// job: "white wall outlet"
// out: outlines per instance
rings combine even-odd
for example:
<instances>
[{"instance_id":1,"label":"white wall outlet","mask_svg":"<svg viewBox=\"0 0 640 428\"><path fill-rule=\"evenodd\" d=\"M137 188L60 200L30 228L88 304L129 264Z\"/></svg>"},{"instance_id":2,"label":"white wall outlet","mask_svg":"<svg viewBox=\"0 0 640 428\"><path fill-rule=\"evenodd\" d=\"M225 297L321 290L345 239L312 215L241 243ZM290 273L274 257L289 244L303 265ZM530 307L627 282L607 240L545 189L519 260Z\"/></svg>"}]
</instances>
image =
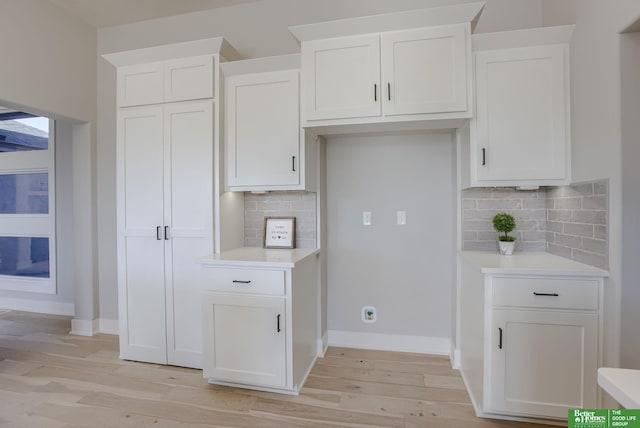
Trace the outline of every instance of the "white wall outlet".
<instances>
[{"instance_id":1,"label":"white wall outlet","mask_svg":"<svg viewBox=\"0 0 640 428\"><path fill-rule=\"evenodd\" d=\"M363 225L364 225L368 226L372 224L372 213L369 211L363 211L363 215L362 219Z\"/></svg>"},{"instance_id":2,"label":"white wall outlet","mask_svg":"<svg viewBox=\"0 0 640 428\"><path fill-rule=\"evenodd\" d=\"M397 211L397 225L406 225L406 211Z\"/></svg>"},{"instance_id":3,"label":"white wall outlet","mask_svg":"<svg viewBox=\"0 0 640 428\"><path fill-rule=\"evenodd\" d=\"M375 323L377 319L377 311L375 307L371 306L366 306L362 308L361 313L362 317L362 321L366 323Z\"/></svg>"}]
</instances>

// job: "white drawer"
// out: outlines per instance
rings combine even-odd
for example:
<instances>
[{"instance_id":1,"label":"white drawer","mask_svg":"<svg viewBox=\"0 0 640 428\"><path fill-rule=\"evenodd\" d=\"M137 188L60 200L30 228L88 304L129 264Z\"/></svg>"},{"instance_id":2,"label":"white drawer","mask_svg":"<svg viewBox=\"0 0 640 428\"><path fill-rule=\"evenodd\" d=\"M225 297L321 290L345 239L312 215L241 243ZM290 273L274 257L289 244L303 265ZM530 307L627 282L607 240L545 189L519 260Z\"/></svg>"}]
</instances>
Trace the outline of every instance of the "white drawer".
<instances>
[{"instance_id":1,"label":"white drawer","mask_svg":"<svg viewBox=\"0 0 640 428\"><path fill-rule=\"evenodd\" d=\"M492 277L492 306L508 306L562 309L597 310L599 298L598 280L594 279L556 278L533 278L511 277Z\"/></svg>"},{"instance_id":2,"label":"white drawer","mask_svg":"<svg viewBox=\"0 0 640 428\"><path fill-rule=\"evenodd\" d=\"M207 277L205 289L208 291L216 291L253 294L278 295L285 295L285 270L269 270L233 268L205 268L205 274Z\"/></svg>"}]
</instances>

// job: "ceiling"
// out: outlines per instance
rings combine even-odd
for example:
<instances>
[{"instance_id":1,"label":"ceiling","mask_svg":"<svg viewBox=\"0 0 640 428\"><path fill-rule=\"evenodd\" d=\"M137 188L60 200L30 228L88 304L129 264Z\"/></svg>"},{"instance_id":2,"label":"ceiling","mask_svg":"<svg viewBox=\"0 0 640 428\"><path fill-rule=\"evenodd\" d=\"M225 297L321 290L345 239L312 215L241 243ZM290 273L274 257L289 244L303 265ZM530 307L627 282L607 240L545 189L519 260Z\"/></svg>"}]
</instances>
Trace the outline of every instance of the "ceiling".
<instances>
[{"instance_id":1,"label":"ceiling","mask_svg":"<svg viewBox=\"0 0 640 428\"><path fill-rule=\"evenodd\" d=\"M220 8L259 1L260 0L49 0L50 2L63 9L68 13L95 27L100 28L159 18L211 9Z\"/></svg>"}]
</instances>

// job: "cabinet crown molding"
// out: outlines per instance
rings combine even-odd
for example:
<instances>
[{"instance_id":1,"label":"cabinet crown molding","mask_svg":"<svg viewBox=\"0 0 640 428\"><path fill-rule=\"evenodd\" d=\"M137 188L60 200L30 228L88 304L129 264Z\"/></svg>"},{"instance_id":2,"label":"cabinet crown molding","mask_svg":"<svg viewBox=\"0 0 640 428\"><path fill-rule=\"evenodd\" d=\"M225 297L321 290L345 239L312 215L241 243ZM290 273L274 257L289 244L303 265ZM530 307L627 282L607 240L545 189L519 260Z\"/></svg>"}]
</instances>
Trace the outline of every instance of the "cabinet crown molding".
<instances>
[{"instance_id":1,"label":"cabinet crown molding","mask_svg":"<svg viewBox=\"0 0 640 428\"><path fill-rule=\"evenodd\" d=\"M498 49L520 48L532 46L560 44L569 44L574 30L575 25L565 25L561 26L544 27L498 32L473 34L471 38L473 52L478 51Z\"/></svg>"},{"instance_id":2,"label":"cabinet crown molding","mask_svg":"<svg viewBox=\"0 0 640 428\"><path fill-rule=\"evenodd\" d=\"M150 47L105 54L101 56L114 66L119 67L131 65L164 61L181 58L218 54L227 61L232 61L242 59L236 50L222 37L216 37L185 42Z\"/></svg>"},{"instance_id":3,"label":"cabinet crown molding","mask_svg":"<svg viewBox=\"0 0 640 428\"><path fill-rule=\"evenodd\" d=\"M473 30L478 18L486 2L475 2L450 6L437 7L352 18L341 19L337 20L289 27L289 30L299 42L364 34L446 25L461 23L470 23Z\"/></svg>"}]
</instances>

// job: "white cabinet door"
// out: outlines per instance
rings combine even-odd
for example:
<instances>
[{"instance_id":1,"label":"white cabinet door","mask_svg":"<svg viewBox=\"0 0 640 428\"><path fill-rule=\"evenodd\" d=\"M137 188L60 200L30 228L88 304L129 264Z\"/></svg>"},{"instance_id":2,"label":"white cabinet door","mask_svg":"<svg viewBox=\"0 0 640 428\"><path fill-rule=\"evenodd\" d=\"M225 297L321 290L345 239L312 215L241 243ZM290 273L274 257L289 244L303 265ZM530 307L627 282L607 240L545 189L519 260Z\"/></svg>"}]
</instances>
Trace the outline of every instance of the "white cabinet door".
<instances>
[{"instance_id":1,"label":"white cabinet door","mask_svg":"<svg viewBox=\"0 0 640 428\"><path fill-rule=\"evenodd\" d=\"M117 103L119 107L156 104L161 103L163 99L163 67L162 63L149 63L120 67L117 69Z\"/></svg>"},{"instance_id":2,"label":"white cabinet door","mask_svg":"<svg viewBox=\"0 0 640 428\"><path fill-rule=\"evenodd\" d=\"M204 56L183 58L167 61L141 64L119 67L117 72L118 78L117 90L118 106L123 107L156 104L179 101L213 98L214 94L214 56Z\"/></svg>"},{"instance_id":3,"label":"white cabinet door","mask_svg":"<svg viewBox=\"0 0 640 428\"><path fill-rule=\"evenodd\" d=\"M183 58L164 62L164 102L169 102L207 98L214 98L214 60L213 56L202 56L196 57Z\"/></svg>"},{"instance_id":4,"label":"white cabinet door","mask_svg":"<svg viewBox=\"0 0 640 428\"><path fill-rule=\"evenodd\" d=\"M381 115L380 66L380 37L376 35L366 35L304 42L301 55L304 93L303 101L305 120L337 119L376 116Z\"/></svg>"},{"instance_id":5,"label":"white cabinet door","mask_svg":"<svg viewBox=\"0 0 640 428\"><path fill-rule=\"evenodd\" d=\"M118 231L118 268L120 320L120 358L166 364L166 337L164 269L164 245L162 230L164 224L163 209L163 162L164 157L162 123L162 106L120 109L118 116L118 137L117 156L118 180L117 184L118 202L117 209Z\"/></svg>"},{"instance_id":6,"label":"white cabinet door","mask_svg":"<svg viewBox=\"0 0 640 428\"><path fill-rule=\"evenodd\" d=\"M597 404L596 397L596 375L598 356L598 313L494 309L491 314L492 318L490 338L490 369L489 392L485 398L485 411L515 415L566 418L569 408L595 408Z\"/></svg>"},{"instance_id":7,"label":"white cabinet door","mask_svg":"<svg viewBox=\"0 0 640 428\"><path fill-rule=\"evenodd\" d=\"M202 364L202 342L201 301L203 285L201 268L194 260L205 254L213 254L213 214L212 210L213 178L213 104L209 100L164 105L164 139L165 143L164 206L166 233L163 229L163 237L167 245L165 261L166 271L167 347L168 364L200 368Z\"/></svg>"},{"instance_id":8,"label":"white cabinet door","mask_svg":"<svg viewBox=\"0 0 640 428\"><path fill-rule=\"evenodd\" d=\"M545 184L561 184L563 180L568 180L568 93L566 48L563 44L476 52L475 57L476 89L476 107L475 136L472 140L472 173L480 184L493 181L507 180L512 183L523 182Z\"/></svg>"},{"instance_id":9,"label":"white cabinet door","mask_svg":"<svg viewBox=\"0 0 640 428\"><path fill-rule=\"evenodd\" d=\"M255 296L207 293L203 302L205 343L204 356L204 376L218 380L251 385L282 388L287 384L287 372L285 302L285 297Z\"/></svg>"},{"instance_id":10,"label":"white cabinet door","mask_svg":"<svg viewBox=\"0 0 640 428\"><path fill-rule=\"evenodd\" d=\"M256 186L283 186L299 184L301 164L300 153L299 102L299 72L294 70L281 71L231 76L226 80L226 130L227 178L229 187Z\"/></svg>"},{"instance_id":11,"label":"white cabinet door","mask_svg":"<svg viewBox=\"0 0 640 428\"><path fill-rule=\"evenodd\" d=\"M467 111L467 32L468 25L462 24L397 32L383 33L381 41L382 61L383 111L385 115L394 115Z\"/></svg>"}]
</instances>

